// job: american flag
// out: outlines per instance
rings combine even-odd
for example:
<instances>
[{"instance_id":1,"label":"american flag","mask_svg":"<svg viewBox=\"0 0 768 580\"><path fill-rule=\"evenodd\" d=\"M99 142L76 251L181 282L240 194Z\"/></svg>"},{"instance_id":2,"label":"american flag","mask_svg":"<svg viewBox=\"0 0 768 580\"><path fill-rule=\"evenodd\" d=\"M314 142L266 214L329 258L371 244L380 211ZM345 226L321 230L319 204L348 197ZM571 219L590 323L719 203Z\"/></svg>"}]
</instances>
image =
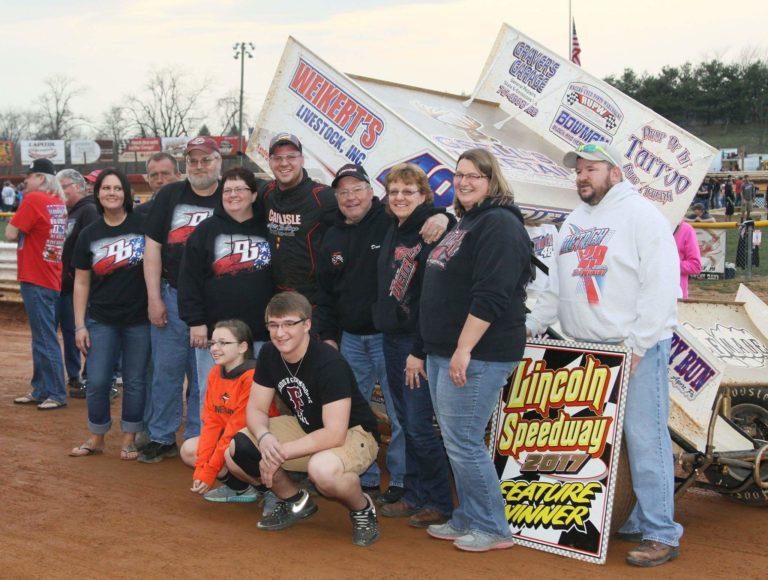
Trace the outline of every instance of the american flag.
<instances>
[{"instance_id":1,"label":"american flag","mask_svg":"<svg viewBox=\"0 0 768 580\"><path fill-rule=\"evenodd\" d=\"M570 61L577 65L581 67L580 56L581 50L579 42L577 35L575 24L575 18L572 22L571 50L571 54Z\"/></svg>"}]
</instances>

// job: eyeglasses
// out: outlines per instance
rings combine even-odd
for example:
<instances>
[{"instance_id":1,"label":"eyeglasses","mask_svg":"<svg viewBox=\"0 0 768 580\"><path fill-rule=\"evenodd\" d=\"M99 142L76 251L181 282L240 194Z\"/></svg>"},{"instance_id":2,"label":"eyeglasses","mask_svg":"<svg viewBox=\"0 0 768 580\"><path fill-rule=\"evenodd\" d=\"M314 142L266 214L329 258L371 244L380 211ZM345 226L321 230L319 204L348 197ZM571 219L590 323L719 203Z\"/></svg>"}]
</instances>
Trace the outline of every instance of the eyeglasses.
<instances>
[{"instance_id":1,"label":"eyeglasses","mask_svg":"<svg viewBox=\"0 0 768 580\"><path fill-rule=\"evenodd\" d=\"M76 184L74 182L70 182L66 184L61 184L62 190L65 190L74 185Z\"/></svg>"},{"instance_id":2,"label":"eyeglasses","mask_svg":"<svg viewBox=\"0 0 768 580\"><path fill-rule=\"evenodd\" d=\"M619 167L619 163L615 160L610 152L604 147L599 143L590 143L588 144L582 145L577 148L577 152L579 153L583 152L588 153L592 153L599 152L605 155L612 164Z\"/></svg>"},{"instance_id":3,"label":"eyeglasses","mask_svg":"<svg viewBox=\"0 0 768 580\"><path fill-rule=\"evenodd\" d=\"M271 322L267 323L266 327L270 332L277 331L281 329L285 329L287 330L292 328L305 321L309 318L304 318L294 321L286 321L281 323Z\"/></svg>"},{"instance_id":4,"label":"eyeglasses","mask_svg":"<svg viewBox=\"0 0 768 580\"><path fill-rule=\"evenodd\" d=\"M368 186L360 186L355 188L347 190L342 190L336 191L336 195L338 198L357 197L361 195L368 190Z\"/></svg>"},{"instance_id":5,"label":"eyeglasses","mask_svg":"<svg viewBox=\"0 0 768 580\"><path fill-rule=\"evenodd\" d=\"M249 187L241 186L242 187L224 188L221 193L225 196L231 195L233 194L238 195L242 194L246 192L250 192L252 191Z\"/></svg>"},{"instance_id":6,"label":"eyeglasses","mask_svg":"<svg viewBox=\"0 0 768 580\"><path fill-rule=\"evenodd\" d=\"M461 173L454 173L454 181L459 182L465 179L470 182L475 182L481 179L488 179L488 176L477 174L471 173L467 174Z\"/></svg>"},{"instance_id":7,"label":"eyeglasses","mask_svg":"<svg viewBox=\"0 0 768 580\"><path fill-rule=\"evenodd\" d=\"M190 167L207 167L213 164L219 157L206 157L195 159L188 157L186 159L186 164Z\"/></svg>"},{"instance_id":8,"label":"eyeglasses","mask_svg":"<svg viewBox=\"0 0 768 580\"><path fill-rule=\"evenodd\" d=\"M214 346L218 346L223 348L223 347L227 345L238 344L240 343L237 341L212 340L210 340L206 342L208 349L212 348Z\"/></svg>"},{"instance_id":9,"label":"eyeglasses","mask_svg":"<svg viewBox=\"0 0 768 580\"><path fill-rule=\"evenodd\" d=\"M401 195L409 198L420 193L420 190L401 190L393 189L388 192L389 196L395 197Z\"/></svg>"},{"instance_id":10,"label":"eyeglasses","mask_svg":"<svg viewBox=\"0 0 768 580\"><path fill-rule=\"evenodd\" d=\"M297 152L292 154L282 155L270 155L270 161L278 164L288 160L289 164L296 161L303 156Z\"/></svg>"}]
</instances>

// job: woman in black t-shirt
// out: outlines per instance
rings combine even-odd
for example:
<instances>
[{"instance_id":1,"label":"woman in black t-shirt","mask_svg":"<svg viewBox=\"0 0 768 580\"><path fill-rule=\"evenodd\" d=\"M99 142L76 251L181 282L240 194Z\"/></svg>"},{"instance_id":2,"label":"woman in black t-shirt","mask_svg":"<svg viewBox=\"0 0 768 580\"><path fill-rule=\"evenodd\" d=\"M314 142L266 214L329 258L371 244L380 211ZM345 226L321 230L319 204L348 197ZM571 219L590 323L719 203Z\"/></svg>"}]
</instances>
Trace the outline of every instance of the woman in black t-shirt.
<instances>
[{"instance_id":1,"label":"woman in black t-shirt","mask_svg":"<svg viewBox=\"0 0 768 580\"><path fill-rule=\"evenodd\" d=\"M134 442L136 433L142 431L146 386L146 372L150 351L150 333L147 315L147 295L143 275L144 241L141 218L132 212L133 206L130 185L126 176L117 169L106 169L98 176L94 188L95 201L102 218L81 231L76 245L73 260L75 268L74 301L77 346L87 358L87 382L88 429L91 434L85 443L69 452L75 458L103 452L105 435L111 427L110 400L109 396L113 370L121 354L124 390L121 422L122 438L121 460L135 460L138 455Z\"/></svg>"}]
</instances>

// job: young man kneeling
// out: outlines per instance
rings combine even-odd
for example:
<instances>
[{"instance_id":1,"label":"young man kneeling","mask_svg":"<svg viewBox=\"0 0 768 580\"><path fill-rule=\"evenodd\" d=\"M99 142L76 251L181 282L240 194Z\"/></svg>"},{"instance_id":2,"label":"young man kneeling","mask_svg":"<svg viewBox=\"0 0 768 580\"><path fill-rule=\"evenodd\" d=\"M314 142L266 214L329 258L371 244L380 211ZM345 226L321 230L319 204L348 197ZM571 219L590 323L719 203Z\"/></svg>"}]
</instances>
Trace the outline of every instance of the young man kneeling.
<instances>
[{"instance_id":1,"label":"young man kneeling","mask_svg":"<svg viewBox=\"0 0 768 580\"><path fill-rule=\"evenodd\" d=\"M339 501L349 509L353 528L353 543L364 547L375 542L379 536L376 512L371 498L362 492L359 477L375 460L378 452L378 425L372 410L360 393L349 365L335 349L310 337L311 307L307 299L294 291L275 295L266 308L265 315L271 341L261 349L246 411L246 427L233 438L227 454L227 464L232 474L254 484L260 479L280 500L270 514L263 515L258 527L263 530L280 530L314 514L318 508L306 490L299 489L288 476L285 470L305 472L321 494ZM269 418L268 413L275 389L292 414Z\"/></svg>"}]
</instances>

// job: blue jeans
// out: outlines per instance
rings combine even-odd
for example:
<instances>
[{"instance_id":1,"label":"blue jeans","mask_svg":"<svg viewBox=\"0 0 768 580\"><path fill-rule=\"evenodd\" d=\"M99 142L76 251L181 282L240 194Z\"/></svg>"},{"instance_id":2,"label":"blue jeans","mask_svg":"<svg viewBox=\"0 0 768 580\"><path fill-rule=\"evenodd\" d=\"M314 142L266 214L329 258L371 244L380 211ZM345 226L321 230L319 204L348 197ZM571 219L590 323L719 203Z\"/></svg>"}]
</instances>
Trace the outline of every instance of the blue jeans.
<instances>
[{"instance_id":1,"label":"blue jeans","mask_svg":"<svg viewBox=\"0 0 768 580\"><path fill-rule=\"evenodd\" d=\"M487 426L498 403L501 390L518 362L488 362L471 359L466 372L467 378L466 386L459 388L453 383L449 375L449 358L432 355L427 356L427 369L432 400L454 477L459 505L453 512L450 522L455 529L462 531L477 531L506 538L512 537L505 513L505 502L502 496L499 480L484 438Z\"/></svg>"},{"instance_id":2,"label":"blue jeans","mask_svg":"<svg viewBox=\"0 0 768 580\"><path fill-rule=\"evenodd\" d=\"M187 415L184 439L199 436L201 424L199 394L194 349L189 344L189 327L179 318L177 300L177 290L163 280L161 288L162 295L167 311L167 325L161 328L151 325L151 343L153 372L151 392L151 402L152 408L149 425L150 440L164 444L176 443L176 432L181 426L183 414L183 390L185 374L188 380L187 391Z\"/></svg>"},{"instance_id":3,"label":"blue jeans","mask_svg":"<svg viewBox=\"0 0 768 580\"><path fill-rule=\"evenodd\" d=\"M671 339L664 339L647 351L630 380L626 403L624 433L628 452L633 488L637 499L637 503L628 520L621 528L621 532L632 533L642 532L644 538L676 547L683 532L682 526L674 521L674 459L668 427L669 406L668 363Z\"/></svg>"},{"instance_id":4,"label":"blue jeans","mask_svg":"<svg viewBox=\"0 0 768 580\"><path fill-rule=\"evenodd\" d=\"M374 386L377 382L380 384L391 429L391 437L387 452L386 462L390 477L389 486L403 487L405 472L405 440L392 400L386 374L383 350L383 338L382 334L359 335L343 332L340 350L352 369L360 391L366 401L371 401ZM380 482L380 470L376 461L361 477L362 485L368 487L378 486Z\"/></svg>"},{"instance_id":5,"label":"blue jeans","mask_svg":"<svg viewBox=\"0 0 768 580\"><path fill-rule=\"evenodd\" d=\"M414 342L413 336L385 334L383 346L389 389L398 419L404 432L406 469L404 479L405 492L403 499L411 506L417 508L427 508L449 516L453 510L453 498L450 481L448 462L444 447L433 424L434 411L428 383L422 376L420 388L412 389L405 384L405 370L406 360L412 349Z\"/></svg>"},{"instance_id":6,"label":"blue jeans","mask_svg":"<svg viewBox=\"0 0 768 580\"><path fill-rule=\"evenodd\" d=\"M88 386L86 390L88 413L88 429L93 434L106 434L111 428L110 392L115 365L122 355L123 367L123 386L121 430L126 433L136 433L142 431L146 388L146 369L149 363L150 353L150 324L146 323L125 326L109 325L88 318L86 321L91 343L87 358Z\"/></svg>"},{"instance_id":7,"label":"blue jeans","mask_svg":"<svg viewBox=\"0 0 768 580\"><path fill-rule=\"evenodd\" d=\"M56 305L58 300L59 292L54 290L26 282L21 282L20 289L27 315L31 333L32 343L33 375L31 380L32 396L39 400L51 399L61 403L66 403L66 396L63 359L56 328Z\"/></svg>"},{"instance_id":8,"label":"blue jeans","mask_svg":"<svg viewBox=\"0 0 768 580\"><path fill-rule=\"evenodd\" d=\"M77 347L75 340L75 326L73 303L73 294L60 294L57 301L57 327L60 325L64 348L64 362L68 381L80 381L81 377L81 354Z\"/></svg>"},{"instance_id":9,"label":"blue jeans","mask_svg":"<svg viewBox=\"0 0 768 580\"><path fill-rule=\"evenodd\" d=\"M215 364L209 349L196 348L195 350L197 373L197 378L200 394L199 394L201 414L205 399L205 394L207 390L207 383L208 377ZM262 341L253 341L253 358L257 357L261 348L266 343Z\"/></svg>"}]
</instances>

